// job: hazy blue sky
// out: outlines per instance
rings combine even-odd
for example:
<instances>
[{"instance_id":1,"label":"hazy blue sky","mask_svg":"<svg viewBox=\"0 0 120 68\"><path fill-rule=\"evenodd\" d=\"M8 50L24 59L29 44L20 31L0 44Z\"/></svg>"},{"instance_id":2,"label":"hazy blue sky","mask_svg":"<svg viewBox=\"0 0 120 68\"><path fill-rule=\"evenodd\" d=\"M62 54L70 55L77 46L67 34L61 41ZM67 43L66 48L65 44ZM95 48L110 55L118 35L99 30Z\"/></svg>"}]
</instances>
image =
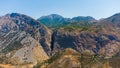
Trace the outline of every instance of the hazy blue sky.
<instances>
[{"instance_id":1,"label":"hazy blue sky","mask_svg":"<svg viewBox=\"0 0 120 68\"><path fill-rule=\"evenodd\" d=\"M41 16L51 14L59 14L65 17L71 17L69 18L76 16L93 16L95 18L100 19L98 18L103 18L108 17L116 13L119 13L120 11L120 0L0 0L0 16L5 15L5 14L15 12L25 14L30 16L34 18L39 18Z\"/></svg>"}]
</instances>

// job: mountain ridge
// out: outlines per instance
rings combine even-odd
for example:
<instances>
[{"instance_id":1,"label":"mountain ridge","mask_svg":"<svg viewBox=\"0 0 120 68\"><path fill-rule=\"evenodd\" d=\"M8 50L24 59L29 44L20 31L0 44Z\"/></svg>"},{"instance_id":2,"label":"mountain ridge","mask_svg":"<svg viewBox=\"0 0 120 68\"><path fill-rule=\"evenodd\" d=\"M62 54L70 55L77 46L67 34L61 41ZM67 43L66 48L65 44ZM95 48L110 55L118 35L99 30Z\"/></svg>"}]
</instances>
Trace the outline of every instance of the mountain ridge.
<instances>
[{"instance_id":1,"label":"mountain ridge","mask_svg":"<svg viewBox=\"0 0 120 68\"><path fill-rule=\"evenodd\" d=\"M1 59L6 56L6 59L9 58L8 61L0 60L2 63L6 62L4 63L9 63L14 65L15 64L33 63L33 64L38 62L38 61L42 62L42 61L47 59L49 58L47 53L46 53L44 48L41 46L45 46L44 45L49 48L50 44L47 42L50 42L50 30L45 26L39 23L39 22L32 18L23 14L15 13L11 13L13 14L8 14L4 16L0 17L0 27L1 25L0 34L0 52L4 54L1 58ZM41 52L34 51L37 50ZM44 40L46 41L43 41Z\"/></svg>"},{"instance_id":2,"label":"mountain ridge","mask_svg":"<svg viewBox=\"0 0 120 68\"><path fill-rule=\"evenodd\" d=\"M79 22L84 23L82 22L88 23L90 21L96 20L92 17L88 16L79 16L71 18L67 18L60 16L62 15L54 14L50 14L52 15L43 16L37 19L38 21L47 26L51 28L53 27L57 27L56 28L64 26L70 23Z\"/></svg>"},{"instance_id":3,"label":"mountain ridge","mask_svg":"<svg viewBox=\"0 0 120 68\"><path fill-rule=\"evenodd\" d=\"M76 54L76 52L80 54L81 55L85 53L86 54L90 53L88 54L95 56L97 55L98 56L100 55L105 61L106 62L105 58L112 60L114 60L113 57L119 57L120 51L120 27L118 26L120 18L120 14L116 14L110 17L100 20L95 20L94 18L90 17L82 17L83 18L82 21L80 16L75 22L58 15L54 14L50 18L50 19L53 18L52 21L45 23L66 23L64 24L59 24L50 27L55 28L55 30L50 29L49 26L45 26L43 23L36 20L26 15L17 13L11 13L0 17L0 63L2 64L6 63L7 64L17 65L18 64L33 64L33 66L39 62L41 64L46 61L51 62L49 66L48 64L48 68L51 68L58 60L60 63L60 65L63 65L64 68L65 64L69 64L69 63L66 62L69 61L72 66L76 65L77 67L81 65L82 64L77 64L76 62L80 61L79 60L73 57L69 56L66 57L70 60L68 60L64 57L64 52L67 53L72 53L72 52ZM60 54L63 54L63 55L60 59L55 57L53 57L60 53ZM65 63L61 64L61 60L65 60ZM60 25L58 26L61 26L57 29L56 30L56 26ZM59 65L58 66L59 63L58 63L54 66L58 67ZM75 56L73 53L73 56L77 57L79 56ZM102 58L98 57L96 57L100 59ZM57 59L55 62L54 59ZM72 58L75 60L71 60ZM63 53L60 52L64 51L63 52ZM69 65L67 67L69 68ZM51 22L54 21L56 22ZM72 62L75 62L75 64L74 63ZM113 20L114 18L114 22Z\"/></svg>"}]
</instances>

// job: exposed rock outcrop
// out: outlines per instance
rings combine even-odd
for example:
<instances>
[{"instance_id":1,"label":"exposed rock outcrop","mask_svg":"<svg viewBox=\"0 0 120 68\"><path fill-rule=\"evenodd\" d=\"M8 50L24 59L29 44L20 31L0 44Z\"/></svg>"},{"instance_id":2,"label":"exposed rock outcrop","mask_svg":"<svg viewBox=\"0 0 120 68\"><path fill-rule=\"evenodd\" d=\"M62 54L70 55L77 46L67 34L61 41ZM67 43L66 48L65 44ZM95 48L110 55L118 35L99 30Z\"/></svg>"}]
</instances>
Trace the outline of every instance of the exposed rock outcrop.
<instances>
[{"instance_id":1,"label":"exposed rock outcrop","mask_svg":"<svg viewBox=\"0 0 120 68\"><path fill-rule=\"evenodd\" d=\"M48 28L41 24L37 21L28 16L21 14L15 13L11 13L13 14L8 14L4 16L0 17L0 52L7 56L8 58L17 58L17 60L15 59L14 60L21 64L25 62L28 63L33 63L38 61L42 61L41 62L46 59L48 59L48 55L50 54L50 50L51 34L51 30L48 29Z\"/></svg>"}]
</instances>

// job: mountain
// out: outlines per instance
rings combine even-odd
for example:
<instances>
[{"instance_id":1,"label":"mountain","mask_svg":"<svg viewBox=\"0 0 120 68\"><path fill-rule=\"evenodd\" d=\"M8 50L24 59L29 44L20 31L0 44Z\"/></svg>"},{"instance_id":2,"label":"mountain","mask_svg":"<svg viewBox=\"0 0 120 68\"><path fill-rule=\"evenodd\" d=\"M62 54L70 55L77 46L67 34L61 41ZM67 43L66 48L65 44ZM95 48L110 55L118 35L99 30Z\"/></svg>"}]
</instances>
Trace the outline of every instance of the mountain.
<instances>
[{"instance_id":1,"label":"mountain","mask_svg":"<svg viewBox=\"0 0 120 68\"><path fill-rule=\"evenodd\" d=\"M59 15L55 14L50 14L52 15L44 16L41 17L37 20L48 27L58 29L56 28L60 28L69 24L74 24L79 25L84 24L82 25L86 24L93 23L97 21L92 17L88 16L84 17L84 16L73 17L72 19L68 18L65 18Z\"/></svg>"},{"instance_id":2,"label":"mountain","mask_svg":"<svg viewBox=\"0 0 120 68\"><path fill-rule=\"evenodd\" d=\"M106 20L110 22L119 28L120 26L120 13L117 13L115 14L110 17L106 18Z\"/></svg>"},{"instance_id":3,"label":"mountain","mask_svg":"<svg viewBox=\"0 0 120 68\"><path fill-rule=\"evenodd\" d=\"M87 28L89 29L83 28L78 28L82 30L79 31L76 29L72 31L65 30L64 28L62 29L58 30L52 34L54 35L52 36L53 40L52 39L53 43L52 42L51 47L53 47L53 55L56 51L57 52L63 49L70 48L74 49L79 52L81 53L85 51L86 50L87 50L93 54L98 54L103 51L101 49L103 48L105 51L101 54L104 55L106 57L111 57L118 53L120 48L119 45L120 36L119 32L115 31L117 32L112 31L114 32L110 31L109 27L108 29L106 28L107 29L102 28L104 29L100 28L99 29L97 28ZM112 51L112 53L110 53L108 52ZM116 50L113 49L115 48ZM107 51L108 50L109 50L111 51ZM110 28L112 28L111 26ZM113 30L115 30L114 28ZM113 45L115 46L112 46Z\"/></svg>"},{"instance_id":4,"label":"mountain","mask_svg":"<svg viewBox=\"0 0 120 68\"><path fill-rule=\"evenodd\" d=\"M50 43L49 45L51 38L51 32L48 28L41 24L37 21L30 17L23 14L15 13L10 13L12 14L8 14L4 16L1 16L0 19L0 51L1 55L0 59L1 58L0 62L2 63L19 64L29 63L33 63L33 64L38 62L38 61L42 62L42 61L47 59L49 58L47 53L45 52L47 51L48 54L49 51L48 49L48 51L44 49L46 48L41 46L45 46L49 48L50 47ZM6 60L3 59L6 57Z\"/></svg>"},{"instance_id":5,"label":"mountain","mask_svg":"<svg viewBox=\"0 0 120 68\"><path fill-rule=\"evenodd\" d=\"M85 16L77 16L79 17L74 17L70 20L72 20L76 22L85 22L83 23L87 22L85 23L95 20L93 17L89 16L83 17Z\"/></svg>"},{"instance_id":6,"label":"mountain","mask_svg":"<svg viewBox=\"0 0 120 68\"><path fill-rule=\"evenodd\" d=\"M70 19L66 18L65 18L59 15L55 14L50 14L52 15L44 16L41 17L37 20L39 21L43 24L49 27L62 26L64 24L69 23L67 21Z\"/></svg>"},{"instance_id":7,"label":"mountain","mask_svg":"<svg viewBox=\"0 0 120 68\"><path fill-rule=\"evenodd\" d=\"M119 24L120 22L120 13L119 13L112 15L112 16L107 18L107 20L113 23Z\"/></svg>"},{"instance_id":8,"label":"mountain","mask_svg":"<svg viewBox=\"0 0 120 68\"><path fill-rule=\"evenodd\" d=\"M71 19L69 18L65 18L59 15L54 14L46 16L41 17L40 19L36 20L26 15L17 13L12 13L10 14L6 14L5 16L1 16L0 19L0 67L8 68L46 68L74 68L72 67L78 68L76 67L85 68L115 68L119 67L120 63L120 62L116 60L120 60L120 35L119 20L119 16L120 14L116 14L110 17L99 20L95 20L95 19L89 16L85 17L81 16L75 17ZM112 64L112 63L116 63L117 64ZM53 29L48 29L51 28Z\"/></svg>"},{"instance_id":9,"label":"mountain","mask_svg":"<svg viewBox=\"0 0 120 68\"><path fill-rule=\"evenodd\" d=\"M75 67L73 66L84 68L104 68L115 68L119 67L119 61L118 61L120 58L119 59L120 53L120 31L118 26L119 24L119 14L116 14L112 16L101 20L95 20L94 18L90 17L76 17L71 19L67 25L63 26L58 29L54 31L53 31L51 39L51 49L52 55L48 61L47 63L45 61L44 63L48 64L46 67L49 68L53 67L57 68L61 66L61 67L66 68ZM82 56L82 60L74 57L77 57L78 55L79 54L80 59ZM71 56L73 57L69 57L69 55L70 54L71 54L73 53L75 54ZM66 53L66 50L68 50L67 53L69 53L69 54L68 55L62 53ZM77 56L76 56L76 52L74 52L74 50L78 52ZM74 49L72 50L70 50L66 48ZM83 54L89 54L87 55L83 56L85 55ZM112 64L112 63L116 63L117 64ZM66 58L63 56L67 56ZM65 62L68 61L69 63ZM88 24L83 24L86 23ZM72 59L74 60L69 60ZM42 65L44 66L46 65ZM62 51L64 52L61 52ZM49 63L50 62L52 63ZM39 64L38 65L39 67Z\"/></svg>"}]
</instances>

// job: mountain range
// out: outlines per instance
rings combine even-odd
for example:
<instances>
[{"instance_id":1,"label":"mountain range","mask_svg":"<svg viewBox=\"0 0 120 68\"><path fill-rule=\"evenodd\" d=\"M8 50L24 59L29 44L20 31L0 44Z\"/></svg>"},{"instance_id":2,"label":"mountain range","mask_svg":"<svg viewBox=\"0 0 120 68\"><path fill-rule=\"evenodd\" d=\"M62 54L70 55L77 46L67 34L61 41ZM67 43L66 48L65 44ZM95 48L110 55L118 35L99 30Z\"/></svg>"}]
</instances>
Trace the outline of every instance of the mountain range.
<instances>
[{"instance_id":1,"label":"mountain range","mask_svg":"<svg viewBox=\"0 0 120 68\"><path fill-rule=\"evenodd\" d=\"M70 23L78 23L79 21L79 25L81 22L81 24L85 23L83 24L92 23L96 21L93 17L89 16L84 17L86 16L81 16L70 18L65 18L60 15L56 14L50 14L52 15L44 16L43 16L37 19L38 21L50 28L60 28L62 26L66 25Z\"/></svg>"},{"instance_id":2,"label":"mountain range","mask_svg":"<svg viewBox=\"0 0 120 68\"><path fill-rule=\"evenodd\" d=\"M5 16L1 16L0 19L0 67L7 68L58 68L119 68L120 64L119 59L120 61L120 13L115 14L107 18L102 19L98 20L90 16L81 16L70 18L65 18L61 16L56 14L52 14L47 16L43 16L36 20L26 15L17 13L12 13L10 14L6 14Z\"/></svg>"}]
</instances>

